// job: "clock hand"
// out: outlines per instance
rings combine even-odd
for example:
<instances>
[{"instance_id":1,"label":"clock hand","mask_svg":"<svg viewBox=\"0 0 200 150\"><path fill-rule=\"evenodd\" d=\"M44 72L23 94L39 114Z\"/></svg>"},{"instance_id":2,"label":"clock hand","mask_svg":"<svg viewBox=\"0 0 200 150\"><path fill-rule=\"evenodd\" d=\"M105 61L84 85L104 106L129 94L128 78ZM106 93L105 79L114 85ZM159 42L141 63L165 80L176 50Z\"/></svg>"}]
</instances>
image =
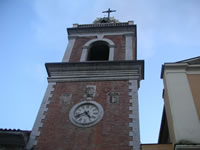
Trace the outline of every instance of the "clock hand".
<instances>
[{"instance_id":1,"label":"clock hand","mask_svg":"<svg viewBox=\"0 0 200 150\"><path fill-rule=\"evenodd\" d=\"M91 118L90 114L89 116L89 111L85 111L84 113L86 114L88 118Z\"/></svg>"},{"instance_id":2,"label":"clock hand","mask_svg":"<svg viewBox=\"0 0 200 150\"><path fill-rule=\"evenodd\" d=\"M75 115L76 118L78 118L84 114L86 113L85 112Z\"/></svg>"}]
</instances>

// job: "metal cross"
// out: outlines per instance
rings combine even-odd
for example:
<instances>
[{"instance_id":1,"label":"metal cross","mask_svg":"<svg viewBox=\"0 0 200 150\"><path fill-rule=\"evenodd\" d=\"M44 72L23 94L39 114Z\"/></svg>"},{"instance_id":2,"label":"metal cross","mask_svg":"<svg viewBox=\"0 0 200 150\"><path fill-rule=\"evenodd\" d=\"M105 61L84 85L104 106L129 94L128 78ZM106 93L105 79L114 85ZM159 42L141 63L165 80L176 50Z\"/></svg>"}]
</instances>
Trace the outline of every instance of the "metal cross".
<instances>
[{"instance_id":1,"label":"metal cross","mask_svg":"<svg viewBox=\"0 0 200 150\"><path fill-rule=\"evenodd\" d=\"M110 8L106 11L101 12L104 13L108 13L108 20L110 20L110 13L112 12L116 12L116 10L111 10Z\"/></svg>"}]
</instances>

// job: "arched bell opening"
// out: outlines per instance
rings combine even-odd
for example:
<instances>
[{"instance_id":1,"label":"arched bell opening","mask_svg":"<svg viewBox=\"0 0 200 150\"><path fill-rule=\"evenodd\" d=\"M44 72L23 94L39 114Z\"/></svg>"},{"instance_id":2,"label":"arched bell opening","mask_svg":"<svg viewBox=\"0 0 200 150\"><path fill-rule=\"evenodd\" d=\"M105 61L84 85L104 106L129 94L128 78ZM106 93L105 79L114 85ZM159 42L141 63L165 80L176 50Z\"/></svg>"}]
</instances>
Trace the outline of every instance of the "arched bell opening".
<instances>
[{"instance_id":1,"label":"arched bell opening","mask_svg":"<svg viewBox=\"0 0 200 150\"><path fill-rule=\"evenodd\" d=\"M107 42L103 41L97 41L93 43L92 43L89 49L87 59L89 61L104 61L109 60L109 47Z\"/></svg>"}]
</instances>

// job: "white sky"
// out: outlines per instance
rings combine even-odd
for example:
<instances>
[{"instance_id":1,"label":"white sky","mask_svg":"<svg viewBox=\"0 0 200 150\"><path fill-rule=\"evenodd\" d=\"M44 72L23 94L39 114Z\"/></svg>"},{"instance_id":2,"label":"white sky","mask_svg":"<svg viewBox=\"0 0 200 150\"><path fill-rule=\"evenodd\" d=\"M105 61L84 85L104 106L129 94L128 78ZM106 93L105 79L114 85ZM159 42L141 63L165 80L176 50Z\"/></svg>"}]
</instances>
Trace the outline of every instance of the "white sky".
<instances>
[{"instance_id":1,"label":"white sky","mask_svg":"<svg viewBox=\"0 0 200 150\"><path fill-rule=\"evenodd\" d=\"M71 27L73 23L86 24L90 23L98 17L103 17L102 11L110 8L118 11L110 15L121 21L133 20L137 25L137 35L138 59L145 60L145 80L142 81L139 93L141 142L144 143L156 143L158 137L163 106L162 92L163 86L161 78L160 80L161 66L164 62L173 62L199 56L200 48L199 36L200 34L200 0L118 0L86 0L82 1L74 0L20 0L16 1L12 0L0 0L0 49L1 53L0 66L1 70L0 75L0 89L1 93L0 104L0 128L9 128L16 129L31 130L44 94L47 86L46 73L44 63L49 62L60 62L62 58L68 42L67 37L66 28Z\"/></svg>"}]
</instances>

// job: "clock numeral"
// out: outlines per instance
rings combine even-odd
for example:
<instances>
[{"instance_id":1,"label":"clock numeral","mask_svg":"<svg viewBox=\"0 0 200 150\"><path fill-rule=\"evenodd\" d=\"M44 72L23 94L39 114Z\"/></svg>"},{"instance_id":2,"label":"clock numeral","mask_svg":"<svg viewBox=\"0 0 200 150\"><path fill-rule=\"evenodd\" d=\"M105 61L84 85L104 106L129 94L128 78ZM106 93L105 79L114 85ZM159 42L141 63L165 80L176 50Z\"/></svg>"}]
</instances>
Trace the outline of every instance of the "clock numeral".
<instances>
[{"instance_id":1,"label":"clock numeral","mask_svg":"<svg viewBox=\"0 0 200 150\"><path fill-rule=\"evenodd\" d=\"M86 123L86 119L85 118L83 122Z\"/></svg>"},{"instance_id":2,"label":"clock numeral","mask_svg":"<svg viewBox=\"0 0 200 150\"><path fill-rule=\"evenodd\" d=\"M95 108L93 109L91 110L93 111L99 111Z\"/></svg>"},{"instance_id":3,"label":"clock numeral","mask_svg":"<svg viewBox=\"0 0 200 150\"><path fill-rule=\"evenodd\" d=\"M94 116L90 116L94 119L97 117Z\"/></svg>"},{"instance_id":4,"label":"clock numeral","mask_svg":"<svg viewBox=\"0 0 200 150\"><path fill-rule=\"evenodd\" d=\"M75 116L75 118L79 118L79 114L77 113L73 116Z\"/></svg>"}]
</instances>

